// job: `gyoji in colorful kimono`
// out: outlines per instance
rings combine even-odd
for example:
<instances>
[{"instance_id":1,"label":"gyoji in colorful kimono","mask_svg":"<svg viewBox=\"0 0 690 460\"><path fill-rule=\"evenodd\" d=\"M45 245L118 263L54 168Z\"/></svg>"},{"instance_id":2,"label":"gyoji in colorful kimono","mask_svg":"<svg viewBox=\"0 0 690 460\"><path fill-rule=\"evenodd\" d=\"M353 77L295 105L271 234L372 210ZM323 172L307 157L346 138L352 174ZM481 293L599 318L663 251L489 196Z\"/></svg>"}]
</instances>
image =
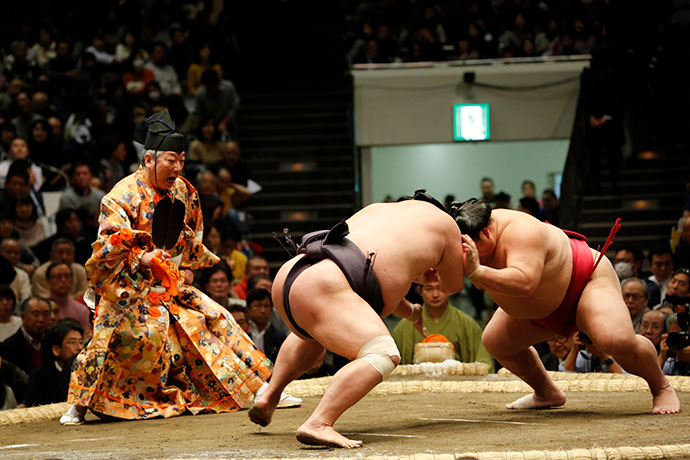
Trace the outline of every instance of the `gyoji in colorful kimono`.
<instances>
[{"instance_id":1,"label":"gyoji in colorful kimono","mask_svg":"<svg viewBox=\"0 0 690 460\"><path fill-rule=\"evenodd\" d=\"M61 419L62 424L82 424L87 407L97 415L125 419L143 419L160 416L169 417L188 411L192 413L233 411L243 406L270 376L269 362L227 311L191 284L194 270L214 265L220 260L202 244L202 215L197 190L181 175L185 157L185 137L176 131L167 110L155 114L135 127L135 140L145 145L143 163L137 171L121 180L102 200L99 222L99 233L86 267L89 283L95 293L94 332L92 339L74 361L67 401L73 405Z\"/></svg>"}]
</instances>

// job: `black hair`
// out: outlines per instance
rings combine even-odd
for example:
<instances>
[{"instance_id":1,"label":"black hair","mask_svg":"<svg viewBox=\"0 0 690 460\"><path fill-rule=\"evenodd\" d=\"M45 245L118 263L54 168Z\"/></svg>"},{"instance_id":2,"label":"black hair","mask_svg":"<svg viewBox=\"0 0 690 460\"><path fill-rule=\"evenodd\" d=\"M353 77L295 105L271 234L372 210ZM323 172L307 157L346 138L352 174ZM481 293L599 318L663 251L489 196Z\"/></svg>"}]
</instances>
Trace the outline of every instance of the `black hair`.
<instances>
[{"instance_id":1,"label":"black hair","mask_svg":"<svg viewBox=\"0 0 690 460\"><path fill-rule=\"evenodd\" d=\"M83 338L84 332L83 327L75 319L67 318L60 321L50 328L44 336L42 341L41 348L43 352L44 362L56 361L52 351L53 346L56 345L61 347L64 340L68 333L74 330L80 333Z\"/></svg>"},{"instance_id":2,"label":"black hair","mask_svg":"<svg viewBox=\"0 0 690 460\"><path fill-rule=\"evenodd\" d=\"M14 133L16 136L17 130L17 129L15 125L8 121L7 121L0 124L0 131L10 131Z\"/></svg>"},{"instance_id":3,"label":"black hair","mask_svg":"<svg viewBox=\"0 0 690 460\"><path fill-rule=\"evenodd\" d=\"M660 242L651 247L650 251L649 249L648 259L651 264L654 255L662 255L669 254L672 258L673 254L670 245L666 242Z\"/></svg>"},{"instance_id":4,"label":"black hair","mask_svg":"<svg viewBox=\"0 0 690 460\"><path fill-rule=\"evenodd\" d=\"M12 311L16 305L16 300L17 302L16 296L14 292L9 286L10 285L0 285L0 298L6 298L11 300L12 302Z\"/></svg>"},{"instance_id":5,"label":"black hair","mask_svg":"<svg viewBox=\"0 0 690 460\"><path fill-rule=\"evenodd\" d=\"M538 217L540 207L538 202L535 198L529 197L524 197L519 200L521 207L529 212L533 217Z\"/></svg>"},{"instance_id":6,"label":"black hair","mask_svg":"<svg viewBox=\"0 0 690 460\"><path fill-rule=\"evenodd\" d=\"M67 221L71 218L72 214L79 216L77 210L70 208L60 209L55 215L55 220L56 226L58 230L62 228Z\"/></svg>"},{"instance_id":7,"label":"black hair","mask_svg":"<svg viewBox=\"0 0 690 460\"><path fill-rule=\"evenodd\" d=\"M494 181L489 177L483 177L480 182L481 183L487 181L492 183L493 185Z\"/></svg>"},{"instance_id":8,"label":"black hair","mask_svg":"<svg viewBox=\"0 0 690 460\"><path fill-rule=\"evenodd\" d=\"M71 266L68 262L58 261L54 262L51 262L46 271L46 279L50 279L50 275L53 269L61 265L65 265L69 268L72 275L73 275Z\"/></svg>"},{"instance_id":9,"label":"black hair","mask_svg":"<svg viewBox=\"0 0 690 460\"><path fill-rule=\"evenodd\" d=\"M72 248L74 251L75 247L75 246L73 241L67 238L57 238L52 242L50 251L51 253L56 251L58 246L64 244L69 244Z\"/></svg>"},{"instance_id":10,"label":"black hair","mask_svg":"<svg viewBox=\"0 0 690 460\"><path fill-rule=\"evenodd\" d=\"M253 289L248 292L246 302L248 309L254 301L260 301L266 299L266 298L271 299L271 303L272 301L271 294L268 290L264 289Z\"/></svg>"},{"instance_id":11,"label":"black hair","mask_svg":"<svg viewBox=\"0 0 690 460\"><path fill-rule=\"evenodd\" d=\"M231 304L226 308L229 313L238 312L240 312L244 314L246 319L248 319L248 313L246 307L243 306L238 304Z\"/></svg>"},{"instance_id":12,"label":"black hair","mask_svg":"<svg viewBox=\"0 0 690 460\"><path fill-rule=\"evenodd\" d=\"M31 165L31 163L26 159L17 159L12 162L9 167L6 177L6 181L11 177L19 177L23 179L28 185L29 181L29 173L28 171Z\"/></svg>"},{"instance_id":13,"label":"black hair","mask_svg":"<svg viewBox=\"0 0 690 460\"><path fill-rule=\"evenodd\" d=\"M32 211L30 219L35 222L38 218L38 212L37 207L32 198L28 195L17 197L14 203L14 207L11 210L15 219L17 218L16 210L16 206L20 204L28 204L32 206Z\"/></svg>"},{"instance_id":14,"label":"black hair","mask_svg":"<svg viewBox=\"0 0 690 460\"><path fill-rule=\"evenodd\" d=\"M479 200L474 197L464 202L455 202L451 203L451 207L450 214L456 222L462 233L467 235L474 239L478 238L481 231L489 225L492 209L490 204L483 200Z\"/></svg>"},{"instance_id":15,"label":"black hair","mask_svg":"<svg viewBox=\"0 0 690 460\"><path fill-rule=\"evenodd\" d=\"M221 81L217 73L214 69L207 69L202 73L201 77L201 81L202 85L210 85L217 84Z\"/></svg>"},{"instance_id":16,"label":"black hair","mask_svg":"<svg viewBox=\"0 0 690 460\"><path fill-rule=\"evenodd\" d=\"M634 261L637 261L642 262L644 258L644 257L643 253L641 249L637 247L625 245L619 247L615 250L615 254L616 253L620 251L625 251L630 252L633 256Z\"/></svg>"},{"instance_id":17,"label":"black hair","mask_svg":"<svg viewBox=\"0 0 690 460\"><path fill-rule=\"evenodd\" d=\"M253 290L257 287L256 286L260 280L267 280L272 281L271 277L268 275L263 273L259 273L250 277L247 281L247 291Z\"/></svg>"},{"instance_id":18,"label":"black hair","mask_svg":"<svg viewBox=\"0 0 690 460\"><path fill-rule=\"evenodd\" d=\"M229 282L232 282L233 278L232 272L227 264L224 260L220 260L218 263L210 267L204 268L201 272L201 280L203 287L210 282L210 278L217 272L221 272L225 273L227 278Z\"/></svg>"}]
</instances>

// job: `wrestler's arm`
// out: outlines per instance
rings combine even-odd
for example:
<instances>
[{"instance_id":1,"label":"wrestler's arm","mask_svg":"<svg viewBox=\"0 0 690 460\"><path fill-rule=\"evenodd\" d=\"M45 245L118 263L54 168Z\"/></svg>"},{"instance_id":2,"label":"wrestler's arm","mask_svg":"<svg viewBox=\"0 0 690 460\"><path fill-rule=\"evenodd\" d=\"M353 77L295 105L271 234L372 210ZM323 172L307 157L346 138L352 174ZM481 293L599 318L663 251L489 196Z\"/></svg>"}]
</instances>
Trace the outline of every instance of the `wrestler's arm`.
<instances>
[{"instance_id":1,"label":"wrestler's arm","mask_svg":"<svg viewBox=\"0 0 690 460\"><path fill-rule=\"evenodd\" d=\"M446 243L442 256L438 264L434 267L438 273L438 280L440 289L447 294L454 294L460 291L464 288L464 276L465 276L463 264L463 244L462 235L456 223L451 218L451 224L447 226L445 233Z\"/></svg>"},{"instance_id":2,"label":"wrestler's arm","mask_svg":"<svg viewBox=\"0 0 690 460\"><path fill-rule=\"evenodd\" d=\"M540 231L531 226L516 226L511 229L506 228L501 236L501 245L506 254L506 268L497 269L481 265L471 271L467 268L469 278L477 288L506 296L527 297L535 291L542 277L546 255L546 248L544 244L544 237ZM466 249L476 252L476 247L471 239L467 237L465 239Z\"/></svg>"}]
</instances>

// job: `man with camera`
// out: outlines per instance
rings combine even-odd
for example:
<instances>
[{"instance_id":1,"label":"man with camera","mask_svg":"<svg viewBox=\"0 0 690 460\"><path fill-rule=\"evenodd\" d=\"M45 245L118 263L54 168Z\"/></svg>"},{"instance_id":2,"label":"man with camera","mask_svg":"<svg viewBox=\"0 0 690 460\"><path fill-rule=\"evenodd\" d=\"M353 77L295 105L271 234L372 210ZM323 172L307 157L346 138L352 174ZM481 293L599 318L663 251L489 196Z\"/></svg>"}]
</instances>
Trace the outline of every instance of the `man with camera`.
<instances>
[{"instance_id":1,"label":"man with camera","mask_svg":"<svg viewBox=\"0 0 690 460\"><path fill-rule=\"evenodd\" d=\"M690 375L690 334L688 330L690 326L690 271L686 268L680 268L674 272L668 284L667 294L664 300L656 309L663 310L670 309L674 312L668 317L666 324L668 333L663 335L660 344L659 363L666 375Z\"/></svg>"}]
</instances>

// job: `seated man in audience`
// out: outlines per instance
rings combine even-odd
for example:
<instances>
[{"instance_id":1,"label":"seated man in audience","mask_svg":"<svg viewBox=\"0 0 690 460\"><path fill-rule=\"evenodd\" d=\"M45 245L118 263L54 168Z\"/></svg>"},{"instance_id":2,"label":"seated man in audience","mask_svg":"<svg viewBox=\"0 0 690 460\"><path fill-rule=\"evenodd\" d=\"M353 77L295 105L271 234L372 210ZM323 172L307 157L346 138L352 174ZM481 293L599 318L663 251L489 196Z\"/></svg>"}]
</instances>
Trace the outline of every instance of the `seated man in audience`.
<instances>
[{"instance_id":1,"label":"seated man in audience","mask_svg":"<svg viewBox=\"0 0 690 460\"><path fill-rule=\"evenodd\" d=\"M65 209L84 210L86 217L86 225L88 229L93 229L97 228L97 218L99 213L101 200L105 194L102 190L92 187L93 172L90 165L84 161L74 161L70 169L70 187L66 189L60 197L59 208L61 210Z\"/></svg>"},{"instance_id":2,"label":"seated man in audience","mask_svg":"<svg viewBox=\"0 0 690 460\"><path fill-rule=\"evenodd\" d=\"M38 297L31 297L22 302L22 327L13 335L0 344L0 355L2 359L11 362L28 374L42 366L43 362L41 350L41 342L45 333L48 329L51 312L50 304L46 299Z\"/></svg>"},{"instance_id":3,"label":"seated man in audience","mask_svg":"<svg viewBox=\"0 0 690 460\"><path fill-rule=\"evenodd\" d=\"M621 279L632 277L640 277L642 265L643 265L643 254L641 250L628 246L622 246L617 249L615 253L614 268Z\"/></svg>"},{"instance_id":4,"label":"seated man in audience","mask_svg":"<svg viewBox=\"0 0 690 460\"><path fill-rule=\"evenodd\" d=\"M229 306L228 310L232 315L235 320L240 327L251 337L251 331L250 318L247 312L246 307L236 304Z\"/></svg>"},{"instance_id":5,"label":"seated man in audience","mask_svg":"<svg viewBox=\"0 0 690 460\"><path fill-rule=\"evenodd\" d=\"M50 291L46 274L48 267L54 262L68 262L73 274L72 287L69 293L69 297L76 299L81 298L87 288L87 281L85 267L75 262L75 250L73 241L68 239L61 238L54 241L51 249L50 260L37 268L32 279L32 290L33 294L43 297L50 297Z\"/></svg>"},{"instance_id":6,"label":"seated man in audience","mask_svg":"<svg viewBox=\"0 0 690 460\"><path fill-rule=\"evenodd\" d=\"M613 373L624 373L623 368L615 360L612 355L601 352L586 336L576 333L572 337L572 341L573 345L564 361L559 365L559 370L567 372L588 373L594 372Z\"/></svg>"},{"instance_id":7,"label":"seated man in audience","mask_svg":"<svg viewBox=\"0 0 690 460\"><path fill-rule=\"evenodd\" d=\"M65 262L59 261L50 264L46 272L47 279L49 287L49 298L56 301L59 311L59 320L70 319L77 321L81 326L83 330L82 335L87 339L91 337L93 332L89 309L83 304L69 297L69 295L73 282L73 275L69 264Z\"/></svg>"},{"instance_id":8,"label":"seated man in audience","mask_svg":"<svg viewBox=\"0 0 690 460\"><path fill-rule=\"evenodd\" d=\"M442 292L439 282L432 282L422 286L421 294L424 302L422 314L423 323L428 334L440 334L444 336L453 344L455 351L454 359L465 363L476 362L481 362L489 365L489 372L493 372L493 362L492 358L481 343L482 330L475 320L449 303L449 295ZM414 364L414 345L424 340L424 336L408 319L402 319L393 331L392 335L401 354L401 364Z\"/></svg>"},{"instance_id":9,"label":"seated man in audience","mask_svg":"<svg viewBox=\"0 0 690 460\"><path fill-rule=\"evenodd\" d=\"M679 326L677 314L673 313L666 318L666 329L668 332L663 334L659 346L659 363L662 367L663 371L665 375L677 375L686 376L690 375L690 346L685 347L678 349L670 349L667 343L667 340L670 333L678 333L683 332L681 327Z\"/></svg>"},{"instance_id":10,"label":"seated man in audience","mask_svg":"<svg viewBox=\"0 0 690 460\"><path fill-rule=\"evenodd\" d=\"M690 269L684 268L680 268L673 273L668 282L666 294L663 300L660 304L654 306L654 310L664 310L667 315L673 313L673 302L669 299L675 297L686 298L690 296Z\"/></svg>"},{"instance_id":11,"label":"seated man in audience","mask_svg":"<svg viewBox=\"0 0 690 460\"><path fill-rule=\"evenodd\" d=\"M623 299L629 311L636 335L640 333L640 325L643 315L650 310L647 306L647 283L643 280L639 278L626 278L621 282Z\"/></svg>"},{"instance_id":12,"label":"seated man in audience","mask_svg":"<svg viewBox=\"0 0 690 460\"><path fill-rule=\"evenodd\" d=\"M247 299L247 312L250 318L251 332L251 337L257 347L262 350L271 361L275 362L279 350L287 335L282 331L270 324L271 314L273 310L273 304L271 296L271 292L264 289L255 289L248 292Z\"/></svg>"},{"instance_id":13,"label":"seated man in audience","mask_svg":"<svg viewBox=\"0 0 690 460\"><path fill-rule=\"evenodd\" d=\"M262 273L268 275L270 270L267 260L262 256L254 256L248 259L245 270L245 278L233 288L239 298L246 299L248 290L247 285L248 279L257 274Z\"/></svg>"},{"instance_id":14,"label":"seated man in audience","mask_svg":"<svg viewBox=\"0 0 690 460\"><path fill-rule=\"evenodd\" d=\"M0 285L0 343L13 335L21 328L22 322L21 317L13 315L16 305L16 297L12 289L7 285Z\"/></svg>"},{"instance_id":15,"label":"seated man in audience","mask_svg":"<svg viewBox=\"0 0 690 460\"><path fill-rule=\"evenodd\" d=\"M673 272L674 268L671 249L668 244L661 244L652 248L649 253L649 258L650 270L652 274L648 279L648 305L651 306L657 305L663 300L666 295L667 286Z\"/></svg>"},{"instance_id":16,"label":"seated man in audience","mask_svg":"<svg viewBox=\"0 0 690 460\"><path fill-rule=\"evenodd\" d=\"M238 301L244 305L245 301L232 296L233 292L230 280L231 278L230 270L226 263L222 260L214 266L202 270L201 276L203 291L216 302L227 309Z\"/></svg>"},{"instance_id":17,"label":"seated man in audience","mask_svg":"<svg viewBox=\"0 0 690 460\"><path fill-rule=\"evenodd\" d=\"M0 255L8 261L12 265L15 272L15 278L8 284L13 291L18 302L20 303L31 295L31 281L28 273L18 266L21 255L21 246L19 242L16 238L8 237L10 238L4 238L0 244Z\"/></svg>"},{"instance_id":18,"label":"seated man in audience","mask_svg":"<svg viewBox=\"0 0 690 460\"><path fill-rule=\"evenodd\" d=\"M80 264L84 265L92 253L91 242L84 233L82 222L76 210L67 208L58 211L55 216L55 223L57 228L57 232L31 248L35 256L43 263L49 260L53 242L58 239L63 238L73 241L75 248L75 261Z\"/></svg>"},{"instance_id":19,"label":"seated man in audience","mask_svg":"<svg viewBox=\"0 0 690 460\"><path fill-rule=\"evenodd\" d=\"M247 281L247 292L256 289L264 289L271 292L273 283L272 278L267 274L261 272L250 277ZM278 312L274 308L271 313L270 325L283 332L286 336L291 332Z\"/></svg>"},{"instance_id":20,"label":"seated man in audience","mask_svg":"<svg viewBox=\"0 0 690 460\"><path fill-rule=\"evenodd\" d=\"M573 346L574 340L573 336L567 337L559 335L555 335L555 336L547 340L549 352L541 357L542 361L546 370L553 371L563 371L562 365L566 358L569 354Z\"/></svg>"},{"instance_id":21,"label":"seated man in audience","mask_svg":"<svg viewBox=\"0 0 690 460\"><path fill-rule=\"evenodd\" d=\"M645 313L643 316L640 327L640 335L641 335L649 339L654 345L658 353L660 346L660 342L663 334L667 333L666 324L667 315L661 311L657 310L652 310Z\"/></svg>"},{"instance_id":22,"label":"seated man in audience","mask_svg":"<svg viewBox=\"0 0 690 460\"><path fill-rule=\"evenodd\" d=\"M84 341L83 330L79 323L70 319L61 321L48 330L42 344L44 355L44 365L30 374L23 405L29 407L66 401L70 376L70 365L74 357L82 349Z\"/></svg>"}]
</instances>

